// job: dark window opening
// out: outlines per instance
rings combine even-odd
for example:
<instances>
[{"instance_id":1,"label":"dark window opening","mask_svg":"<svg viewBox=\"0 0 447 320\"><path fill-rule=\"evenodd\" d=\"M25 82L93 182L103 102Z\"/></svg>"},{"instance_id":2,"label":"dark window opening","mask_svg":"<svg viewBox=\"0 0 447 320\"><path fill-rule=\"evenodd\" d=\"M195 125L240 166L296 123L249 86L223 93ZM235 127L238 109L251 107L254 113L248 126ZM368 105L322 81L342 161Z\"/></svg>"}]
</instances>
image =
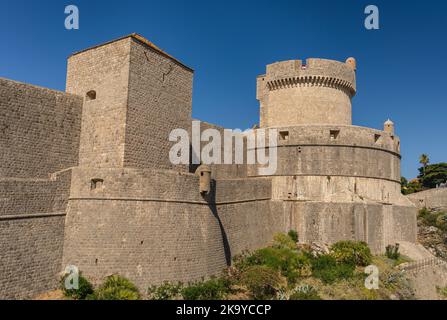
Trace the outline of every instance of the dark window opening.
<instances>
[{"instance_id":1,"label":"dark window opening","mask_svg":"<svg viewBox=\"0 0 447 320\"><path fill-rule=\"evenodd\" d=\"M337 139L340 132L340 130L330 130L330 138L331 140L335 140Z\"/></svg>"},{"instance_id":2,"label":"dark window opening","mask_svg":"<svg viewBox=\"0 0 447 320\"><path fill-rule=\"evenodd\" d=\"M289 131L281 131L279 132L280 140L286 141L287 140L289 140Z\"/></svg>"},{"instance_id":3,"label":"dark window opening","mask_svg":"<svg viewBox=\"0 0 447 320\"><path fill-rule=\"evenodd\" d=\"M90 101L91 100L95 100L96 98L96 91L92 90L88 92L87 91L86 98L86 99Z\"/></svg>"},{"instance_id":4,"label":"dark window opening","mask_svg":"<svg viewBox=\"0 0 447 320\"><path fill-rule=\"evenodd\" d=\"M98 189L103 187L104 180L102 179L92 179L91 182L91 190L93 190Z\"/></svg>"},{"instance_id":5,"label":"dark window opening","mask_svg":"<svg viewBox=\"0 0 447 320\"><path fill-rule=\"evenodd\" d=\"M374 138L375 140L375 142L376 144L381 137L381 135L379 134L375 134Z\"/></svg>"}]
</instances>

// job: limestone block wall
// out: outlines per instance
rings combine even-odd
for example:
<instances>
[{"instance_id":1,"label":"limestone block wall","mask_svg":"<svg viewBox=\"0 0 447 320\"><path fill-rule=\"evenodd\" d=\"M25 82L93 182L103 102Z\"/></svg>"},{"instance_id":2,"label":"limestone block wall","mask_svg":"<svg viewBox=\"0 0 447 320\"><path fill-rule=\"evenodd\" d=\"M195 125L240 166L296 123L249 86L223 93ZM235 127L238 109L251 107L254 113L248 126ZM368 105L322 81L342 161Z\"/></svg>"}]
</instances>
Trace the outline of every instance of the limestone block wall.
<instances>
[{"instance_id":1,"label":"limestone block wall","mask_svg":"<svg viewBox=\"0 0 447 320\"><path fill-rule=\"evenodd\" d=\"M387 245L402 241L415 242L417 234L416 225L416 209L411 206L393 206L370 202L309 202L285 201L284 206L285 214L290 216L290 224L288 228L297 230L301 241L305 242L320 241L327 243L332 243L342 240L366 241L374 253L383 253Z\"/></svg>"},{"instance_id":2,"label":"limestone block wall","mask_svg":"<svg viewBox=\"0 0 447 320\"><path fill-rule=\"evenodd\" d=\"M67 203L71 181L71 172L67 169L78 165L78 154L80 138L82 107L82 98L77 96L0 78L0 165L0 299L9 299L28 298L55 287L57 283L56 275L60 270L62 258L65 208Z\"/></svg>"},{"instance_id":3,"label":"limestone block wall","mask_svg":"<svg viewBox=\"0 0 447 320\"><path fill-rule=\"evenodd\" d=\"M218 131L220 135L221 139L221 155L220 159L222 164L210 164L213 179L222 179L243 178L247 177L246 150L246 143L245 138L243 144L243 164L235 164L236 144L236 138L233 137L232 142L232 147L230 151L232 156L232 164L224 164L224 155L225 151L224 144L225 128L220 126L205 122L201 120L200 127L201 133L208 129L213 129ZM210 142L208 141L201 141L201 151ZM198 166L192 165L190 169L193 169ZM194 173L194 169L189 171Z\"/></svg>"},{"instance_id":4,"label":"limestone block wall","mask_svg":"<svg viewBox=\"0 0 447 320\"><path fill-rule=\"evenodd\" d=\"M128 90L130 59L130 49L131 41L129 37L75 54L68 58L67 70L66 92L81 96L84 101L83 109L81 141L79 151L79 166L111 167L123 165L124 159L125 130L128 95ZM88 96L87 93L95 91L95 96Z\"/></svg>"},{"instance_id":5,"label":"limestone block wall","mask_svg":"<svg viewBox=\"0 0 447 320\"><path fill-rule=\"evenodd\" d=\"M354 126L319 126L309 125L305 126L282 127L278 128L278 146L277 150L278 166L275 175L284 176L340 176L373 178L394 181L400 184L400 138L378 130ZM258 175L256 166L249 166L248 176L254 176Z\"/></svg>"},{"instance_id":6,"label":"limestone block wall","mask_svg":"<svg viewBox=\"0 0 447 320\"><path fill-rule=\"evenodd\" d=\"M411 204L401 193L400 184L393 181L378 179L351 177L329 176L286 176L282 177L272 177L272 197L275 199L305 201L323 201L327 202L338 201L343 202L345 201L350 202L366 200L367 201L373 201L381 203L411 205Z\"/></svg>"},{"instance_id":7,"label":"limestone block wall","mask_svg":"<svg viewBox=\"0 0 447 320\"><path fill-rule=\"evenodd\" d=\"M124 162L125 167L142 168L159 168L170 169L174 167L169 160L169 151L174 143L169 141L169 135L171 131L178 128L189 129L191 125L192 95L192 89L193 71L189 68L136 39L131 37L128 104L126 119Z\"/></svg>"},{"instance_id":8,"label":"limestone block wall","mask_svg":"<svg viewBox=\"0 0 447 320\"><path fill-rule=\"evenodd\" d=\"M36 295L56 288L58 280L56 276L60 270L62 255L64 232L64 215L42 216L37 215L34 217L8 217L0 216L0 299L17 299L30 298Z\"/></svg>"},{"instance_id":9,"label":"limestone block wall","mask_svg":"<svg viewBox=\"0 0 447 320\"><path fill-rule=\"evenodd\" d=\"M71 171L67 170L56 175L51 179L15 179L11 178L3 179L0 178L0 216L22 215L45 214L65 211L66 206L70 192L71 176Z\"/></svg>"},{"instance_id":10,"label":"limestone block wall","mask_svg":"<svg viewBox=\"0 0 447 320\"><path fill-rule=\"evenodd\" d=\"M425 208L423 207L435 209L447 210L447 188L440 188L438 189L433 189L420 192L405 196L411 201L419 208Z\"/></svg>"},{"instance_id":11,"label":"limestone block wall","mask_svg":"<svg viewBox=\"0 0 447 320\"><path fill-rule=\"evenodd\" d=\"M284 231L283 212L274 210L270 201L271 193L271 183L266 179L234 180L217 181L213 188L213 194L204 199L199 193L199 178L192 174L160 170L114 169L93 170L78 168L73 173L72 188L66 221L63 265L73 264L78 266L86 275L98 280L108 274L117 273L127 276L145 290L149 284L158 283L164 280L177 281L191 281L218 273L230 263L231 257L245 249L255 249L268 243L275 232ZM92 177L102 179L103 183L100 189L91 189L90 181Z\"/></svg>"},{"instance_id":12,"label":"limestone block wall","mask_svg":"<svg viewBox=\"0 0 447 320\"><path fill-rule=\"evenodd\" d=\"M49 174L78 164L78 157L81 115L82 109L82 99L76 96L64 93L0 78L0 179L13 177L20 178L48 178Z\"/></svg>"},{"instance_id":13,"label":"limestone block wall","mask_svg":"<svg viewBox=\"0 0 447 320\"><path fill-rule=\"evenodd\" d=\"M71 183L71 172L68 170L53 176L51 180L37 179L0 179L0 293L0 299L13 299L30 298L38 294L56 288L58 280L56 276L61 270L64 234L65 211Z\"/></svg>"},{"instance_id":14,"label":"limestone block wall","mask_svg":"<svg viewBox=\"0 0 447 320\"><path fill-rule=\"evenodd\" d=\"M304 62L300 60L293 60L277 62L267 66L266 74L257 77L257 97L260 102L261 127L281 126L307 124L333 124L348 125L352 123L351 99L355 94L356 88L355 71L350 65L337 61L322 59L308 59Z\"/></svg>"}]
</instances>

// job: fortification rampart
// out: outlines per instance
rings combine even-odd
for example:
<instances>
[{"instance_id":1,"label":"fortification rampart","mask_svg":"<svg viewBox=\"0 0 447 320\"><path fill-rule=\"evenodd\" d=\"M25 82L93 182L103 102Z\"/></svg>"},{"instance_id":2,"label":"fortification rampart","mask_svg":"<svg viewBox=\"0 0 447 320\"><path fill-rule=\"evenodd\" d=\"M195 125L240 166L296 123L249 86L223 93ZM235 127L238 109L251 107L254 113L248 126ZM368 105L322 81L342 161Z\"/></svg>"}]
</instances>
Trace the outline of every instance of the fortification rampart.
<instances>
[{"instance_id":1,"label":"fortification rampart","mask_svg":"<svg viewBox=\"0 0 447 320\"><path fill-rule=\"evenodd\" d=\"M0 299L7 299L28 298L45 291L53 289L57 286L57 275L61 270L63 246L65 212L71 185L71 172L68 170L55 175L50 179L0 179L0 194L2 198L0 202L0 250L1 254L0 273Z\"/></svg>"},{"instance_id":2,"label":"fortification rampart","mask_svg":"<svg viewBox=\"0 0 447 320\"><path fill-rule=\"evenodd\" d=\"M267 179L233 180L217 181L214 185L212 194L204 198L199 193L199 178L197 175L160 170L114 169L94 169L78 168L73 171L72 190L70 197L66 225L64 248L64 265L75 264L87 275L98 280L108 273L116 272L127 276L143 288L153 283L159 283L164 280L181 281L191 281L218 273L229 264L232 255L239 253L245 249L253 249L266 244L275 232L284 231L284 220L278 217L275 211L270 211L271 185ZM101 184L92 189L91 182L92 177ZM79 245L88 242L87 246Z\"/></svg>"},{"instance_id":3,"label":"fortification rampart","mask_svg":"<svg viewBox=\"0 0 447 320\"><path fill-rule=\"evenodd\" d=\"M51 173L78 165L79 138L81 127L82 98L62 92L51 90L0 78L0 151L0 179L7 178L48 178Z\"/></svg>"},{"instance_id":4,"label":"fortification rampart","mask_svg":"<svg viewBox=\"0 0 447 320\"><path fill-rule=\"evenodd\" d=\"M355 59L348 59L346 63L320 59L296 60L267 65L267 74L258 78L258 98L261 104L261 127L276 127L279 132L277 173L270 177L258 177L257 166L239 165L210 165L203 171L212 183L195 173L197 165L173 165L169 160L169 151L174 142L167 140L172 129L182 128L191 133L192 70L142 37L134 34L73 54L68 61L66 94L0 79L1 123L0 147L5 150L0 167L0 257L0 297L27 297L56 286L56 275L67 265L76 265L87 277L96 282L113 272L127 277L145 291L149 285L169 281L194 281L220 272L236 254L265 246L277 232L298 231L300 240L332 242L349 239L366 241L375 253L382 252L387 245L399 240L414 242L416 238L416 208L399 194L400 168L400 141L394 134L394 124L387 120L384 131L351 126L351 99L355 93ZM223 128L203 122L201 130L214 127L222 134Z\"/></svg>"},{"instance_id":5,"label":"fortification rampart","mask_svg":"<svg viewBox=\"0 0 447 320\"><path fill-rule=\"evenodd\" d=\"M412 194L406 196L412 202L419 208L429 208L434 209L447 210L447 188L441 188L437 189L432 189Z\"/></svg>"},{"instance_id":6,"label":"fortification rampart","mask_svg":"<svg viewBox=\"0 0 447 320\"><path fill-rule=\"evenodd\" d=\"M298 126L277 128L279 133L279 138L277 152L278 166L274 176L333 176L381 179L400 184L400 143L399 138L383 131L353 126L337 126ZM258 166L248 166L248 176L258 176Z\"/></svg>"}]
</instances>

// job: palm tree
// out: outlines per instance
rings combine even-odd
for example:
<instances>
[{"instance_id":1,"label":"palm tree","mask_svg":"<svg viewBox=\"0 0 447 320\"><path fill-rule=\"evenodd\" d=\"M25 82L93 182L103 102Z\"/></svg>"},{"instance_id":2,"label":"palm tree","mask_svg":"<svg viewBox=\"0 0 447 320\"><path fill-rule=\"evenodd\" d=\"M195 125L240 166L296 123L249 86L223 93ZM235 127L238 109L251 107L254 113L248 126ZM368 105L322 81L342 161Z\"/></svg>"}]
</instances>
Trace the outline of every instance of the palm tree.
<instances>
[{"instance_id":1,"label":"palm tree","mask_svg":"<svg viewBox=\"0 0 447 320\"><path fill-rule=\"evenodd\" d=\"M425 176L425 171L426 167L429 163L430 162L429 158L427 154L422 154L419 159L419 163L423 165L423 176Z\"/></svg>"}]
</instances>

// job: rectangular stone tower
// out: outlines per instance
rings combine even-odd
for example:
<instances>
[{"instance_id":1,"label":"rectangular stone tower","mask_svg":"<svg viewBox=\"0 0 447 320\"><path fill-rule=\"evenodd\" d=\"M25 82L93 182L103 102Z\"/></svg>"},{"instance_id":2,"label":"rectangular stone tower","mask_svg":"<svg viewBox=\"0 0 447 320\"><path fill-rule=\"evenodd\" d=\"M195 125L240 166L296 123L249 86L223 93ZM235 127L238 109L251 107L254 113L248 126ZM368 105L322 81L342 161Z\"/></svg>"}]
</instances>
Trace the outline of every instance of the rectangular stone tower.
<instances>
[{"instance_id":1,"label":"rectangular stone tower","mask_svg":"<svg viewBox=\"0 0 447 320\"><path fill-rule=\"evenodd\" d=\"M79 162L80 167L105 167L159 168L172 169L168 156L172 143L168 141L169 133L176 128L189 128L191 120L193 70L184 65L139 35L134 34L73 54L68 60L66 92L84 96Z\"/></svg>"}]
</instances>

